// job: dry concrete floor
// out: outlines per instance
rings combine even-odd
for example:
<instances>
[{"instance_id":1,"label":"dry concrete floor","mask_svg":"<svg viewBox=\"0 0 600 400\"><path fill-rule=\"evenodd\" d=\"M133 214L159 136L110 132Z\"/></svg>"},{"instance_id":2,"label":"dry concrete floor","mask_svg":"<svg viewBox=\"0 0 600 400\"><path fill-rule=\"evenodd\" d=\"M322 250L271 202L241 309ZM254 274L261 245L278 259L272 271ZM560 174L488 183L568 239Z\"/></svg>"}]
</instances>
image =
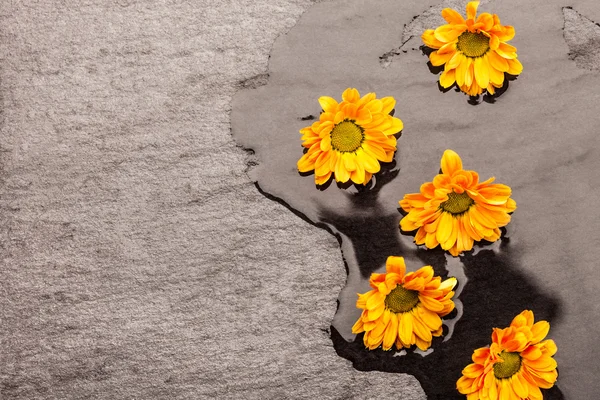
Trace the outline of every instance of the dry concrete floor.
<instances>
[{"instance_id":1,"label":"dry concrete floor","mask_svg":"<svg viewBox=\"0 0 600 400\"><path fill-rule=\"evenodd\" d=\"M276 37L290 29L312 2L307 0L62 0L11 0L0 2L0 92L2 96L0 150L0 390L1 399L187 399L377 398L400 392L413 399L424 398L414 378L380 373L360 373L334 352L327 331L336 308L336 298L346 278L337 240L262 196L247 175L247 154L234 143L230 131L231 97L249 79L266 73L269 52Z\"/></svg>"}]
</instances>

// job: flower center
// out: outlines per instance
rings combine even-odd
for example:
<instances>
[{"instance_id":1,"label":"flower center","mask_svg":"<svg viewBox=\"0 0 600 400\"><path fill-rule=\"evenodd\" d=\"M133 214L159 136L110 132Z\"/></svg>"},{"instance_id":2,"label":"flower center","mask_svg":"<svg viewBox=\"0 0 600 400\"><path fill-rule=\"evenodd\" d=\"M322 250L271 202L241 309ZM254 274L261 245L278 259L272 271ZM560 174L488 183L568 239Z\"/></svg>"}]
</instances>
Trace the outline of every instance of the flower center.
<instances>
[{"instance_id":1,"label":"flower center","mask_svg":"<svg viewBox=\"0 0 600 400\"><path fill-rule=\"evenodd\" d=\"M481 33L474 33L467 31L458 36L457 48L464 54L469 57L474 58L482 56L489 50L489 38Z\"/></svg>"},{"instance_id":2,"label":"flower center","mask_svg":"<svg viewBox=\"0 0 600 400\"><path fill-rule=\"evenodd\" d=\"M331 132L331 144L334 149L340 152L354 152L361 147L364 138L363 129L350 120L346 119L334 126Z\"/></svg>"},{"instance_id":3,"label":"flower center","mask_svg":"<svg viewBox=\"0 0 600 400\"><path fill-rule=\"evenodd\" d=\"M518 353L514 352L508 352L502 351L499 355L503 362L494 363L493 368L495 377L499 379L505 379L510 377L519 371L521 364L521 357Z\"/></svg>"},{"instance_id":4,"label":"flower center","mask_svg":"<svg viewBox=\"0 0 600 400\"><path fill-rule=\"evenodd\" d=\"M444 211L448 212L454 215L459 215L465 212L474 204L474 200L470 198L466 192L460 193L452 192L448 194L448 200L440 204L440 208Z\"/></svg>"},{"instance_id":5,"label":"flower center","mask_svg":"<svg viewBox=\"0 0 600 400\"><path fill-rule=\"evenodd\" d=\"M385 306L395 313L402 313L410 311L419 301L419 295L418 291L410 290L406 289L400 285L399 285L387 295L385 299Z\"/></svg>"}]
</instances>

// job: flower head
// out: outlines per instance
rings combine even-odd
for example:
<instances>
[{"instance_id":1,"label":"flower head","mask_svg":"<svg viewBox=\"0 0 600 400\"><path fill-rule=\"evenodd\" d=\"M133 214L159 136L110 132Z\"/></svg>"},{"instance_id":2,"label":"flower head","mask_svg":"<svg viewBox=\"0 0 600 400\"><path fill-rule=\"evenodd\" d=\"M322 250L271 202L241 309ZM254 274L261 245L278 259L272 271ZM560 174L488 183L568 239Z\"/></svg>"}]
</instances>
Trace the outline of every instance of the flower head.
<instances>
[{"instance_id":1,"label":"flower head","mask_svg":"<svg viewBox=\"0 0 600 400\"><path fill-rule=\"evenodd\" d=\"M514 318L510 326L504 329L494 328L492 336L492 345L488 348L480 348L474 351L472 358L474 362L462 370L463 375L457 382L457 389L469 399L541 400L543 398L540 388L552 388L557 378L557 364L552 356L557 352L557 347L553 340L544 340L550 328L548 321L541 321L534 323L533 311L525 310Z\"/></svg>"},{"instance_id":2,"label":"flower head","mask_svg":"<svg viewBox=\"0 0 600 400\"><path fill-rule=\"evenodd\" d=\"M389 256L386 262L386 273L381 274L373 273L370 279L370 286L374 289L364 294L358 294L357 307L364 310L352 329L353 333L366 332L363 339L366 347L372 350L382 345L383 350L390 350L395 343L397 349L408 348L415 344L423 351L430 347L433 336L442 336L442 321L440 317L448 314L455 308L452 299L454 294L452 290L457 283L456 278L449 278L442 282L440 277L434 277L434 272L432 266L425 266L414 272L407 273L403 257Z\"/></svg>"},{"instance_id":3,"label":"flower head","mask_svg":"<svg viewBox=\"0 0 600 400\"><path fill-rule=\"evenodd\" d=\"M335 99L325 96L319 98L319 102L323 110L318 121L300 130L303 142L302 146L309 150L298 160L297 167L300 172L315 171L315 181L318 186L327 182L333 173L337 182L346 182L350 180L356 184L367 184L374 173L380 170L380 162L392 162L396 148L396 139L394 135L402 130L403 126L401 119L389 115L396 103L392 97L377 99L375 93L369 93L361 98L357 89L349 88L342 93L342 102L338 103Z\"/></svg>"},{"instance_id":4,"label":"flower head","mask_svg":"<svg viewBox=\"0 0 600 400\"><path fill-rule=\"evenodd\" d=\"M424 244L429 248L440 246L455 256L465 251L471 250L475 241L486 240L492 243L500 238L501 233L499 228L508 224L511 219L510 213L516 209L516 202L510 198L511 188L502 184L492 184L494 177L480 183L477 171L463 170L461 158L453 150L446 150L441 160L441 173L434 177L433 181L424 183L420 188L420 193L406 194L399 204L408 213L400 222L401 229L405 231L418 230L415 236L415 244Z\"/></svg>"},{"instance_id":5,"label":"flower head","mask_svg":"<svg viewBox=\"0 0 600 400\"><path fill-rule=\"evenodd\" d=\"M455 10L448 8L442 9L442 17L449 23L439 27L434 30L430 29L423 32L422 39L426 46L436 50L429 55L432 66L444 66L444 71L440 77L440 85L445 88L449 88L456 82L458 86L463 92L473 96L481 94L485 90L491 94L495 94L495 89L503 86L505 72L512 75L519 75L523 68L517 57L516 48L506 43L514 37L515 31L513 27L500 25L500 18L496 14L482 13L476 19L478 0L467 3L466 12L466 20Z\"/></svg>"}]
</instances>

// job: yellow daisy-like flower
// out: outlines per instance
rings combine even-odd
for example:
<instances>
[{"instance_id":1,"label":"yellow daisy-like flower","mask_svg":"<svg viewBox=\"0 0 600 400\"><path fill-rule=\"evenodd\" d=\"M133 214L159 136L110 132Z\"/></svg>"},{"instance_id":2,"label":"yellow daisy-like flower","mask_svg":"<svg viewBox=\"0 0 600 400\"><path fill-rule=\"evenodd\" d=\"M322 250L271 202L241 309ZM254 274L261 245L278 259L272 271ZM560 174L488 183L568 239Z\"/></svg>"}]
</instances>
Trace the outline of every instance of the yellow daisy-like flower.
<instances>
[{"instance_id":1,"label":"yellow daisy-like flower","mask_svg":"<svg viewBox=\"0 0 600 400\"><path fill-rule=\"evenodd\" d=\"M365 332L364 339L365 346L372 350L382 345L383 350L390 350L395 343L397 349L408 348L415 344L423 351L430 347L433 336L442 336L442 321L440 317L448 314L454 309L455 303L451 300L454 294L452 290L457 283L456 278L449 278L442 282L441 277L434 277L434 272L432 266L425 266L414 272L407 273L403 257L389 256L386 262L386 273L381 274L373 273L370 279L370 286L374 289L364 294L358 294L357 307L364 310L352 329L355 334Z\"/></svg>"},{"instance_id":2,"label":"yellow daisy-like flower","mask_svg":"<svg viewBox=\"0 0 600 400\"><path fill-rule=\"evenodd\" d=\"M399 203L402 209L408 213L400 222L400 226L403 231L412 231L418 229L414 239L416 244L424 244L431 249L439 245L454 256L472 249L474 241L484 240L494 242L500 238L501 233L499 228L508 224L511 219L510 215L516 208L516 202L510 198L511 188L502 184L492 184L495 178L491 178L481 183L476 171L463 170L461 158L453 150L446 150L441 160L441 173L434 177L433 181L425 183L420 187L420 193L406 194Z\"/></svg>"},{"instance_id":3,"label":"yellow daisy-like flower","mask_svg":"<svg viewBox=\"0 0 600 400\"><path fill-rule=\"evenodd\" d=\"M491 94L495 94L495 88L500 88L504 84L504 72L514 75L519 75L523 68L517 57L516 48L506 43L514 37L515 31L512 26L502 26L497 14L482 13L476 18L477 9L479 1L468 2L466 9L467 18L466 20L455 10L448 8L442 10L442 17L449 23L439 27L434 30L430 29L423 32L422 39L426 46L438 50L432 52L429 57L432 65L439 66L444 65L444 71L440 77L440 85L445 88L451 87L455 82L462 91L472 96L479 95L484 90Z\"/></svg>"},{"instance_id":4,"label":"yellow daisy-like flower","mask_svg":"<svg viewBox=\"0 0 600 400\"><path fill-rule=\"evenodd\" d=\"M474 362L462 370L463 375L457 382L457 388L460 393L467 395L467 400L543 400L540 388L550 389L557 379L557 363L552 356L557 352L557 347L553 340L544 340L550 328L548 321L540 321L534 324L534 316L532 311L526 310L514 318L509 328L502 329L494 328L492 336L492 345L488 348L480 348L474 351L472 358Z\"/></svg>"},{"instance_id":5,"label":"yellow daisy-like flower","mask_svg":"<svg viewBox=\"0 0 600 400\"><path fill-rule=\"evenodd\" d=\"M315 171L315 183L322 186L334 174L336 181L344 183L350 180L357 184L367 184L374 173L380 170L380 162L392 162L396 148L396 139L394 135L403 129L403 122L399 119L388 114L394 109L396 101L391 96L377 99L375 93L369 93L361 98L357 89L349 88L343 91L341 104L331 97L323 96L318 99L323 110L318 121L300 131L303 141L302 146L309 150L297 162L299 172Z\"/></svg>"}]
</instances>

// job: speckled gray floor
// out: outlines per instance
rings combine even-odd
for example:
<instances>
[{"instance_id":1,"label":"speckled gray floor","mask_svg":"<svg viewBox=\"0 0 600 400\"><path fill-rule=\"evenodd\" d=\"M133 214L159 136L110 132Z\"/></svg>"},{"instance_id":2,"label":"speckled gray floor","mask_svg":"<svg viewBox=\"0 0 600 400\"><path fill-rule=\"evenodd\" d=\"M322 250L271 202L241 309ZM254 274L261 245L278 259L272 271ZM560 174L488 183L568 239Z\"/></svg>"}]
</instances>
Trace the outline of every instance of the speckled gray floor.
<instances>
[{"instance_id":1,"label":"speckled gray floor","mask_svg":"<svg viewBox=\"0 0 600 400\"><path fill-rule=\"evenodd\" d=\"M0 399L198 399L367 398L388 396L399 389L410 398L424 398L413 378L377 373L361 373L335 354L327 333L345 277L337 240L260 195L246 174L247 155L231 139L229 118L231 97L239 88L260 82L274 38L288 30L313 2L304 0L221 1L15 0L0 2L0 92L2 96L0 153Z\"/></svg>"},{"instance_id":2,"label":"speckled gray floor","mask_svg":"<svg viewBox=\"0 0 600 400\"><path fill-rule=\"evenodd\" d=\"M259 193L247 173L249 155L233 141L230 131L231 99L237 90L266 83L268 55L276 37L292 28L302 13L315 4L307 0L61 0L6 0L0 6L0 399L182 399L383 398L424 399L424 394L414 378L404 375L360 372L334 353L328 332L336 307L336 298L347 280L338 243L332 235L307 223ZM600 21L597 4L580 0L574 9L591 20ZM588 267L594 262L589 243L569 242L580 249ZM590 213L588 228L598 224L597 213ZM400 41L383 50L382 54L401 45ZM596 285L589 281L583 295Z\"/></svg>"}]
</instances>

